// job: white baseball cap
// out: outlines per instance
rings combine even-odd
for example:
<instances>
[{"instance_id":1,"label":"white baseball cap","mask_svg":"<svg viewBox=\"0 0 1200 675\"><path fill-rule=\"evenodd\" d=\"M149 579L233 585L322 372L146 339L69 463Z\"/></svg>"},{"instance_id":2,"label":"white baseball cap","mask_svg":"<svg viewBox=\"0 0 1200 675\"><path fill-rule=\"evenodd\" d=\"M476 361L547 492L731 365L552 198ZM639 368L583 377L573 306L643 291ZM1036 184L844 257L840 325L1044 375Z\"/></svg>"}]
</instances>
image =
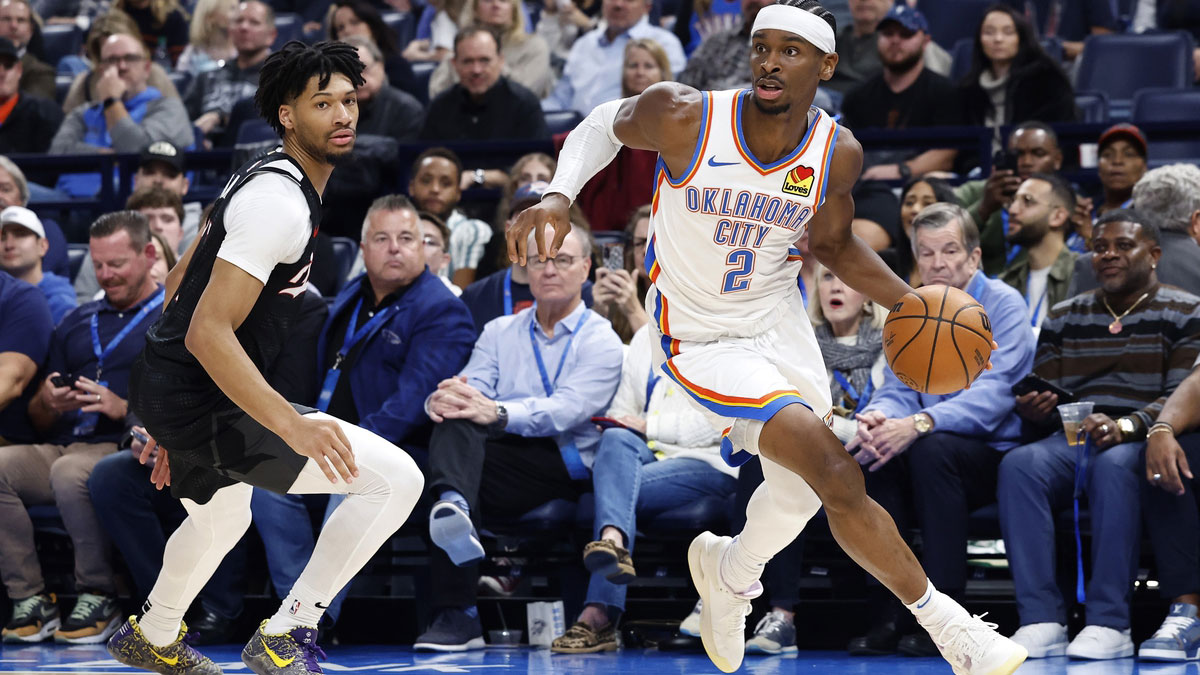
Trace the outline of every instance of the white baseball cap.
<instances>
[{"instance_id":1,"label":"white baseball cap","mask_svg":"<svg viewBox=\"0 0 1200 675\"><path fill-rule=\"evenodd\" d=\"M21 206L9 206L0 211L0 226L11 224L16 224L26 228L33 232L40 238L45 239L46 237L45 228L37 215L29 209Z\"/></svg>"}]
</instances>

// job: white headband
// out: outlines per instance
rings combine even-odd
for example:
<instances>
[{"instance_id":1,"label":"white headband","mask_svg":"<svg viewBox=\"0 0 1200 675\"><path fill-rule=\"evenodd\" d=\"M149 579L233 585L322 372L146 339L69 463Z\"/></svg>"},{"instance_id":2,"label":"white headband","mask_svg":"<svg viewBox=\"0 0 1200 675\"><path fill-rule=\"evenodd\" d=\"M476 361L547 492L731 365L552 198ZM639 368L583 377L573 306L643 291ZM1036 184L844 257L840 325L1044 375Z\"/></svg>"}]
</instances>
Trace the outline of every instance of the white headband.
<instances>
[{"instance_id":1,"label":"white headband","mask_svg":"<svg viewBox=\"0 0 1200 675\"><path fill-rule=\"evenodd\" d=\"M774 29L793 33L805 39L825 54L836 52L835 36L831 26L823 19L807 11L792 6L773 4L759 10L752 31L752 35L762 29Z\"/></svg>"}]
</instances>

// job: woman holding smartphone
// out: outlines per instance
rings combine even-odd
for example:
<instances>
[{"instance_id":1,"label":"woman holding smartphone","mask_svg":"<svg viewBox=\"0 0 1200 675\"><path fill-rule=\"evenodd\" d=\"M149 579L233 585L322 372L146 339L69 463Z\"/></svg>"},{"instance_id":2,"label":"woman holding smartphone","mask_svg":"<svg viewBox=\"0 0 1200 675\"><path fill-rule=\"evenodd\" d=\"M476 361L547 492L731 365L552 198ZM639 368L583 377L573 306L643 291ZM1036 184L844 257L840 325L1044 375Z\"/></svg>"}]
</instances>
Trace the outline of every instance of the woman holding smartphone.
<instances>
[{"instance_id":1,"label":"woman holding smartphone","mask_svg":"<svg viewBox=\"0 0 1200 675\"><path fill-rule=\"evenodd\" d=\"M605 247L605 264L595 270L595 285L593 290L594 310L611 321L614 329L625 343L629 344L635 334L650 320L644 308L645 297L650 285L650 280L644 268L650 213L650 205L639 207L631 218L625 230L625 240L622 253L623 265L609 265L609 248Z\"/></svg>"}]
</instances>

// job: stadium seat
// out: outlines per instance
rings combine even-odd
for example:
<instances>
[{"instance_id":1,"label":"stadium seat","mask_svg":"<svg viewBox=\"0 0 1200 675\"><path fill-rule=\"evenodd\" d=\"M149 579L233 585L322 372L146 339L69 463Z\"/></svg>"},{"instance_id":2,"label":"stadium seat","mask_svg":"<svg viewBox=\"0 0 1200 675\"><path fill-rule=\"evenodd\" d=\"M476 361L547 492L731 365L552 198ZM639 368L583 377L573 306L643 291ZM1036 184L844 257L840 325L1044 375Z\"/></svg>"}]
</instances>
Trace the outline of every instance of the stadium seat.
<instances>
[{"instance_id":1,"label":"stadium seat","mask_svg":"<svg viewBox=\"0 0 1200 675\"><path fill-rule=\"evenodd\" d=\"M965 38L973 38L988 7L994 4L994 0L919 0L917 8L923 13L927 20L933 40L946 49L955 46L958 40Z\"/></svg>"},{"instance_id":2,"label":"stadium seat","mask_svg":"<svg viewBox=\"0 0 1200 675\"><path fill-rule=\"evenodd\" d=\"M277 31L277 37L271 49L278 50L287 42L291 40L302 40L303 20L298 14L292 13L280 13L276 15L275 27Z\"/></svg>"},{"instance_id":3,"label":"stadium seat","mask_svg":"<svg viewBox=\"0 0 1200 675\"><path fill-rule=\"evenodd\" d=\"M1064 51L1062 41L1059 37L1042 37L1040 41L1042 48L1047 54L1060 63L1064 60Z\"/></svg>"},{"instance_id":4,"label":"stadium seat","mask_svg":"<svg viewBox=\"0 0 1200 675\"><path fill-rule=\"evenodd\" d=\"M330 237L332 245L333 258L330 262L333 267L338 291L343 286L352 267L359 249L358 243L348 237Z\"/></svg>"},{"instance_id":5,"label":"stadium seat","mask_svg":"<svg viewBox=\"0 0 1200 675\"><path fill-rule=\"evenodd\" d=\"M395 35L397 49L402 50L414 39L417 26L417 20L419 12L384 12L382 16L384 23L392 29Z\"/></svg>"},{"instance_id":6,"label":"stadium seat","mask_svg":"<svg viewBox=\"0 0 1200 675\"><path fill-rule=\"evenodd\" d=\"M55 81L56 95L56 101L60 104L64 101L75 78L70 75L56 75Z\"/></svg>"},{"instance_id":7,"label":"stadium seat","mask_svg":"<svg viewBox=\"0 0 1200 675\"><path fill-rule=\"evenodd\" d=\"M59 60L66 56L78 54L81 49L83 41L83 33L78 26L71 24L61 24L57 25L49 25L42 28L45 55L48 63L55 67Z\"/></svg>"},{"instance_id":8,"label":"stadium seat","mask_svg":"<svg viewBox=\"0 0 1200 675\"><path fill-rule=\"evenodd\" d=\"M955 42L952 48L949 52L952 59L951 69L948 76L951 82L956 83L960 82L969 72L972 63L974 40L972 37L962 38Z\"/></svg>"},{"instance_id":9,"label":"stadium seat","mask_svg":"<svg viewBox=\"0 0 1200 675\"><path fill-rule=\"evenodd\" d=\"M1139 91L1135 94L1132 104L1132 119L1135 124L1147 122L1173 122L1192 121L1200 119L1200 90L1192 88L1186 89L1171 89L1153 88ZM1153 141L1154 134L1149 134L1149 161L1152 167L1181 161L1192 162L1200 161L1200 139L1192 140L1175 140Z\"/></svg>"},{"instance_id":10,"label":"stadium seat","mask_svg":"<svg viewBox=\"0 0 1200 675\"><path fill-rule=\"evenodd\" d=\"M1109 107L1108 98L1103 92L1095 91L1076 91L1075 96L1075 102L1079 115L1079 121L1087 123L1105 123L1109 121Z\"/></svg>"},{"instance_id":11,"label":"stadium seat","mask_svg":"<svg viewBox=\"0 0 1200 675\"><path fill-rule=\"evenodd\" d=\"M551 136L572 131L582 120L582 116L577 112L573 110L559 111L547 112L544 114L546 125Z\"/></svg>"},{"instance_id":12,"label":"stadium seat","mask_svg":"<svg viewBox=\"0 0 1200 675\"><path fill-rule=\"evenodd\" d=\"M185 95L192 79L192 73L185 71L172 71L168 74L170 79L178 91L181 97Z\"/></svg>"},{"instance_id":13,"label":"stadium seat","mask_svg":"<svg viewBox=\"0 0 1200 675\"><path fill-rule=\"evenodd\" d=\"M236 145L246 145L278 140L278 136L272 128L263 120L256 118L245 120L238 129L236 140Z\"/></svg>"},{"instance_id":14,"label":"stadium seat","mask_svg":"<svg viewBox=\"0 0 1200 675\"><path fill-rule=\"evenodd\" d=\"M27 507L27 511L35 531L55 534L61 536L69 536L56 505L36 505Z\"/></svg>"},{"instance_id":15,"label":"stadium seat","mask_svg":"<svg viewBox=\"0 0 1200 675\"><path fill-rule=\"evenodd\" d=\"M82 266L84 260L89 251L89 245L85 243L68 243L68 261L71 281L74 282Z\"/></svg>"},{"instance_id":16,"label":"stadium seat","mask_svg":"<svg viewBox=\"0 0 1200 675\"><path fill-rule=\"evenodd\" d=\"M1138 90L1150 87L1185 88L1193 84L1193 41L1191 35L1182 31L1152 34L1117 34L1093 35L1086 38L1077 71L1076 91L1103 91L1110 100L1109 112L1112 118L1121 120L1129 119L1132 100Z\"/></svg>"}]
</instances>

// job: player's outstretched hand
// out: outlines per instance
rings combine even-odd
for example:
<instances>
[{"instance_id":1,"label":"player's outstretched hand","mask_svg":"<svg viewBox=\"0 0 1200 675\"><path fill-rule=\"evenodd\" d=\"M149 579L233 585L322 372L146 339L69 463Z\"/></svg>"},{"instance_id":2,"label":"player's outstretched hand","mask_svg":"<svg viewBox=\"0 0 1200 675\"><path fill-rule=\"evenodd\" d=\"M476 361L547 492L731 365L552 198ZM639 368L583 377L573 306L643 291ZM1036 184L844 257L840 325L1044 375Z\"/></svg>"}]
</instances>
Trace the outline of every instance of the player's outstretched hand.
<instances>
[{"instance_id":1,"label":"player's outstretched hand","mask_svg":"<svg viewBox=\"0 0 1200 675\"><path fill-rule=\"evenodd\" d=\"M335 420L327 418L306 415L300 417L300 421L292 426L288 437L284 439L296 453L311 459L316 463L330 481L336 484L339 476L349 485L359 474L349 441Z\"/></svg>"},{"instance_id":2,"label":"player's outstretched hand","mask_svg":"<svg viewBox=\"0 0 1200 675\"><path fill-rule=\"evenodd\" d=\"M565 196L557 193L549 193L544 196L540 202L523 210L506 234L508 256L510 261L523 267L527 262L529 233L533 232L539 260L554 258L571 228L569 213L570 202ZM546 227L548 223L553 229L552 241L546 242Z\"/></svg>"}]
</instances>

